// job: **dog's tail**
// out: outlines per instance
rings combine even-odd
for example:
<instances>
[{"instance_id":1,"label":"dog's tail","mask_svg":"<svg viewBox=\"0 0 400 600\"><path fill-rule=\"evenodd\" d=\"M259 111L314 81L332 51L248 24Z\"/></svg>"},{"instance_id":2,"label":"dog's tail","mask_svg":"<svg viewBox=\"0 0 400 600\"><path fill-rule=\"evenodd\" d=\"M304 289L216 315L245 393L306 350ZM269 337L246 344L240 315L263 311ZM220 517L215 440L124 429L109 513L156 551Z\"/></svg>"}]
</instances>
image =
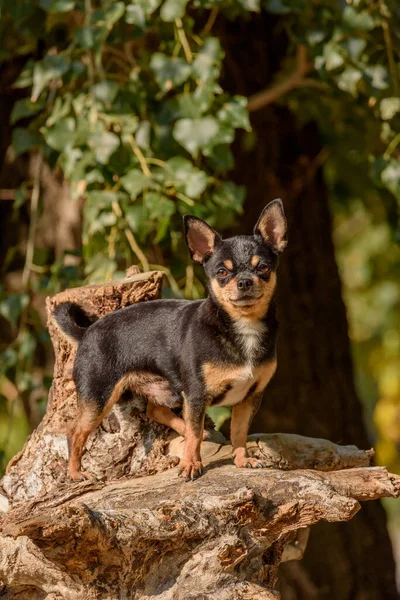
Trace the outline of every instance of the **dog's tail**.
<instances>
[{"instance_id":1,"label":"dog's tail","mask_svg":"<svg viewBox=\"0 0 400 600\"><path fill-rule=\"evenodd\" d=\"M63 334L74 343L80 342L88 329L96 320L88 316L86 312L78 305L72 302L64 302L57 306L52 315L56 323Z\"/></svg>"}]
</instances>

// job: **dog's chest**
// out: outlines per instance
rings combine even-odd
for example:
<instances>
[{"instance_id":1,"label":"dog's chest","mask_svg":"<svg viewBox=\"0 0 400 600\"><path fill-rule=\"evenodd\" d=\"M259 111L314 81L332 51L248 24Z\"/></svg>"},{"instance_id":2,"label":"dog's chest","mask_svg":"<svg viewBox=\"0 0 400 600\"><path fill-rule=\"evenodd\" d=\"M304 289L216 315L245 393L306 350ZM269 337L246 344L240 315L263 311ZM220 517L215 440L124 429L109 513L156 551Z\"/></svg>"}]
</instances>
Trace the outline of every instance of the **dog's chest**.
<instances>
[{"instance_id":1,"label":"dog's chest","mask_svg":"<svg viewBox=\"0 0 400 600\"><path fill-rule=\"evenodd\" d=\"M254 321L249 319L243 319L236 322L234 326L237 341L237 345L244 356L245 360L248 365L252 365L255 361L261 349L263 337L266 332L266 328L264 324L258 321Z\"/></svg>"}]
</instances>

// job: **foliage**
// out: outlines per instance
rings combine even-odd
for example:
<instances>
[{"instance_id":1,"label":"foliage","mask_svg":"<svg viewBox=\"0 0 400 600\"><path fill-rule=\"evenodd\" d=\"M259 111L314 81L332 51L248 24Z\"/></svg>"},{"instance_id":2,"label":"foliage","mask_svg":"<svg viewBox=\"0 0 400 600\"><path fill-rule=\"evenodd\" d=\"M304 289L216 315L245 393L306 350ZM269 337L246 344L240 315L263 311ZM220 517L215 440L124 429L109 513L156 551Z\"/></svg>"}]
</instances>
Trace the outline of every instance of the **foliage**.
<instances>
[{"instance_id":1,"label":"foliage","mask_svg":"<svg viewBox=\"0 0 400 600\"><path fill-rule=\"evenodd\" d=\"M400 189L400 110L398 61L400 31L396 22L400 10L395 2L312 0L200 0L139 0L135 2L103 0L45 0L13 2L4 0L1 21L1 61L17 60L24 64L13 86L26 92L15 104L12 113L14 155L38 151L46 162L61 169L75 198L85 196L82 262L72 270L61 264L41 263L42 277L30 277L29 285L17 295L1 289L0 314L10 325L12 342L3 352L1 376L18 387L19 392L33 392L41 381L25 381L23 376L32 373L44 330L33 315L32 297L38 292L54 293L62 286L85 281L97 282L120 276L132 262L163 269L169 278L166 293L196 298L202 294L201 284L188 261L181 231L181 216L187 211L223 228L231 226L241 211L245 193L228 178L234 165L230 147L237 129L250 130L246 99L221 89L224 49L213 30L216 17L244 19L250 12L263 10L278 19L276 27L286 30L289 53L276 82L286 79L294 69L296 48L305 46L313 69L294 91L277 99L296 113L300 124L312 120L318 123L325 145L319 161L324 164L340 229L342 220L349 223L360 209L368 224L354 235L350 230L348 242L337 236L355 344L364 344L366 338L359 337L359 319L367 328L366 314L356 299L361 288L364 303L369 296L372 310L382 301L391 315L399 305L399 284L394 279L395 263L382 257L380 251L393 249ZM369 350L362 350L364 364L383 345L396 355L395 320L387 342L383 324L369 330ZM370 271L357 288L351 263L351 244L367 248L362 269ZM16 195L15 212L25 209L30 181ZM374 255L370 238L382 239ZM37 266L40 252L37 247L33 260ZM379 284L371 283L379 270Z\"/></svg>"}]
</instances>

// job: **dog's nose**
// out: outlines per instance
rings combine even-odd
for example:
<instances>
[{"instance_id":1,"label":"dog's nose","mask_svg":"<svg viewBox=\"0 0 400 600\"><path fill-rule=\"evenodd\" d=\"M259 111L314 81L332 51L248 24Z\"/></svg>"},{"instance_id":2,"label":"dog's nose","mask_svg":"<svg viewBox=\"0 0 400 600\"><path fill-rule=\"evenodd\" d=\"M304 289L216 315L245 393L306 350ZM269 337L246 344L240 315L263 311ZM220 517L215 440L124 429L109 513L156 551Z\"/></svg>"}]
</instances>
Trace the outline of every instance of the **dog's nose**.
<instances>
[{"instance_id":1,"label":"dog's nose","mask_svg":"<svg viewBox=\"0 0 400 600\"><path fill-rule=\"evenodd\" d=\"M251 289L253 285L253 280L249 278L242 278L237 281L237 286L239 290L243 291L247 291Z\"/></svg>"}]
</instances>

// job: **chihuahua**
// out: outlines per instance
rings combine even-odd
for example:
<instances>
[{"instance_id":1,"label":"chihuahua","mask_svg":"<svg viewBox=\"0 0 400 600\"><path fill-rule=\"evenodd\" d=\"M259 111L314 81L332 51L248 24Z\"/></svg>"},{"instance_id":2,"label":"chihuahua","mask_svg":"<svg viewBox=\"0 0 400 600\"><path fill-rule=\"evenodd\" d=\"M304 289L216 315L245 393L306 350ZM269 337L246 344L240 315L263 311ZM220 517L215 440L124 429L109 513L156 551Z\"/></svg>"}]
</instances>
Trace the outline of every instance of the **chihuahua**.
<instances>
[{"instance_id":1,"label":"chihuahua","mask_svg":"<svg viewBox=\"0 0 400 600\"><path fill-rule=\"evenodd\" d=\"M185 237L192 259L203 266L207 280L208 298L197 301L163 299L129 306L93 322L79 305L67 302L60 304L53 313L57 325L66 336L79 343L73 369L78 401L78 413L69 438L69 475L74 480L92 479L91 474L81 471L81 458L86 440L127 389L148 399L147 415L154 421L166 425L185 437L184 455L179 464L179 474L187 480L194 479L202 474L200 448L204 433L205 412L208 406L232 406L231 437L234 464L238 467L256 468L265 466L261 460L249 457L246 450L246 439L252 418L258 409L265 388L276 370L276 347L277 325L274 297L278 256L287 244L287 225L281 200L277 199L269 203L262 212L252 234L224 239L204 221L191 215L184 215ZM171 409L183 407L182 419Z\"/></svg>"}]
</instances>

